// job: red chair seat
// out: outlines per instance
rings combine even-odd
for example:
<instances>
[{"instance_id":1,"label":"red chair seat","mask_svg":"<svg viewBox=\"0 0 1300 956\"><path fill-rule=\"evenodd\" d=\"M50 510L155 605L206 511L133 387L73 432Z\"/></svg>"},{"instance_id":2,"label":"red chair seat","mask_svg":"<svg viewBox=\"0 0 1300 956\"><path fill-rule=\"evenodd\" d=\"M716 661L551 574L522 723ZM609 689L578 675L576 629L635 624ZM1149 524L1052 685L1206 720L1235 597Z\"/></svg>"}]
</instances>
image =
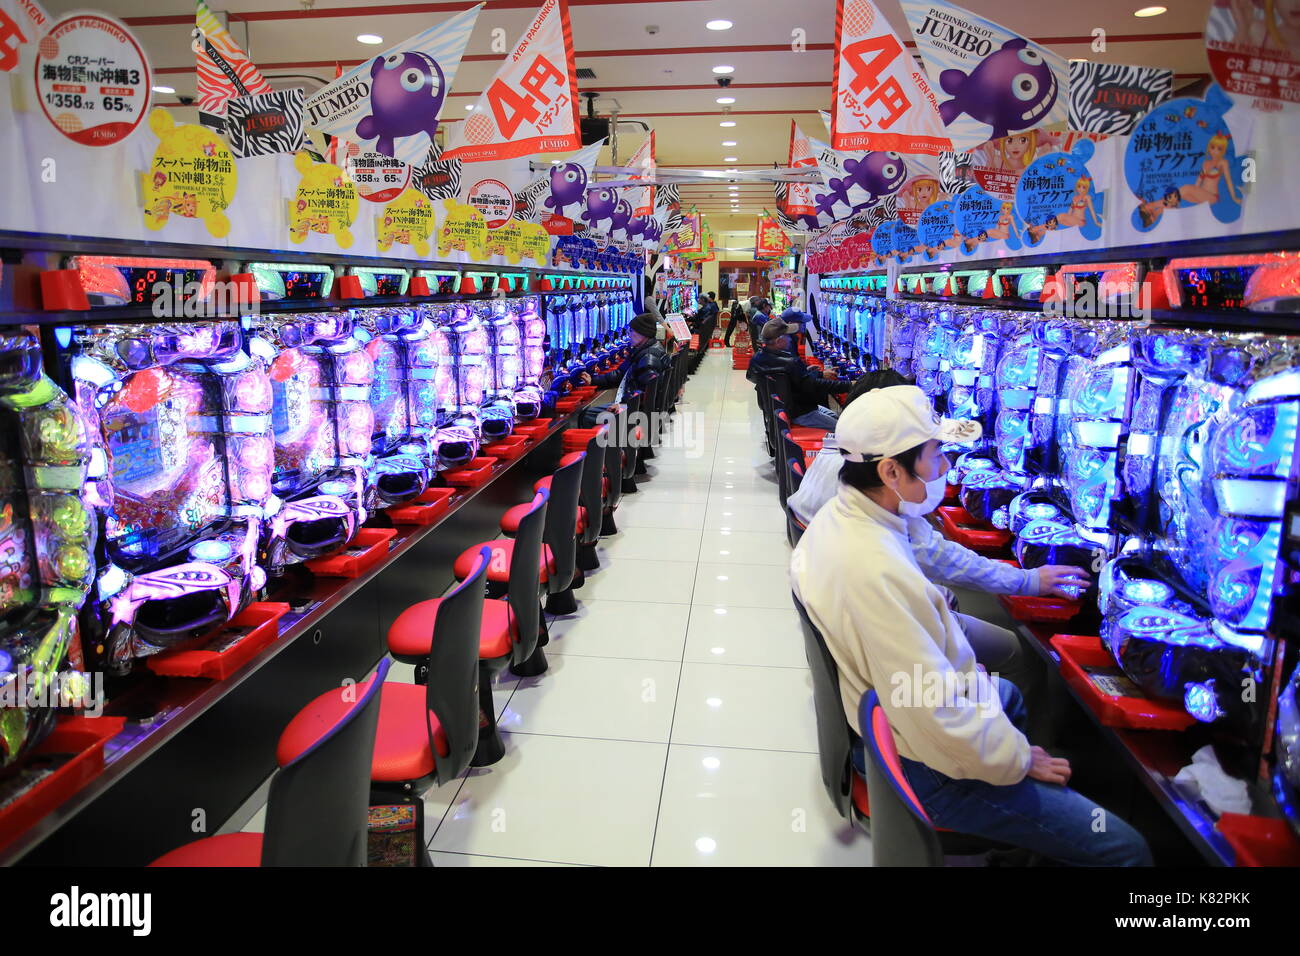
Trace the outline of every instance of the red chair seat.
<instances>
[{"instance_id":1,"label":"red chair seat","mask_svg":"<svg viewBox=\"0 0 1300 956\"><path fill-rule=\"evenodd\" d=\"M417 603L404 611L390 627L387 638L389 651L396 657L425 657L429 654L436 615L442 598ZM513 639L517 636L517 625L506 601L489 599L484 602L480 635L479 658L488 660L507 656L511 651Z\"/></svg>"},{"instance_id":2,"label":"red chair seat","mask_svg":"<svg viewBox=\"0 0 1300 956\"><path fill-rule=\"evenodd\" d=\"M581 460L585 455L585 447L584 449L568 452L561 457L558 467L561 468L565 467L576 461Z\"/></svg>"},{"instance_id":3,"label":"red chair seat","mask_svg":"<svg viewBox=\"0 0 1300 956\"><path fill-rule=\"evenodd\" d=\"M454 562L453 572L457 580L463 580L471 574L481 549L486 546L492 550L489 560L488 580L497 583L508 583L510 565L512 558L515 539L502 538L476 544L465 550ZM540 571L540 582L546 582L549 578L549 574L557 571L552 551L543 543L542 548L544 561Z\"/></svg>"},{"instance_id":4,"label":"red chair seat","mask_svg":"<svg viewBox=\"0 0 1300 956\"><path fill-rule=\"evenodd\" d=\"M801 426L791 426L789 432L792 440L798 443L805 441L815 441L820 444L825 438L827 431L823 429Z\"/></svg>"},{"instance_id":5,"label":"red chair seat","mask_svg":"<svg viewBox=\"0 0 1300 956\"><path fill-rule=\"evenodd\" d=\"M534 493L536 493L544 488L549 492L551 489L553 476L545 476L545 477L538 479L533 486Z\"/></svg>"},{"instance_id":6,"label":"red chair seat","mask_svg":"<svg viewBox=\"0 0 1300 956\"><path fill-rule=\"evenodd\" d=\"M500 522L500 527L503 533L512 535L517 533L519 525L525 515L532 509L533 505L529 502L514 506L504 513ZM575 535L581 534L585 529L585 510L580 505L575 526ZM549 478L545 480L549 482Z\"/></svg>"},{"instance_id":7,"label":"red chair seat","mask_svg":"<svg viewBox=\"0 0 1300 956\"><path fill-rule=\"evenodd\" d=\"M386 682L381 696L379 718L372 761L371 780L383 782L395 782L420 779L434 772L434 756L429 746L430 731L441 756L450 752L446 736L435 715L426 710L426 686L394 682ZM295 715L282 733L277 749L277 760L282 766L300 752L302 740L319 738L321 727L334 727L352 706L361 690L357 687L331 689L315 699Z\"/></svg>"},{"instance_id":8,"label":"red chair seat","mask_svg":"<svg viewBox=\"0 0 1300 956\"><path fill-rule=\"evenodd\" d=\"M194 841L172 850L150 863L149 867L260 867L263 841L263 833L240 832L214 836Z\"/></svg>"}]
</instances>

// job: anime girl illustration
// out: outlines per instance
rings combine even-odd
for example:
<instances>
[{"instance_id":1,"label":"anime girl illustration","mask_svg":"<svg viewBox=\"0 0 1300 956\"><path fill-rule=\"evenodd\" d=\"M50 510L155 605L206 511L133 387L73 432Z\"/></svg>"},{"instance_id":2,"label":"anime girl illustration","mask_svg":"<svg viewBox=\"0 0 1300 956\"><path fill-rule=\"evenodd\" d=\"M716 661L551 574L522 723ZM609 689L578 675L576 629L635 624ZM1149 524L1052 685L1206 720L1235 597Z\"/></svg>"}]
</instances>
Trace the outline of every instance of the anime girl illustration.
<instances>
[{"instance_id":1,"label":"anime girl illustration","mask_svg":"<svg viewBox=\"0 0 1300 956\"><path fill-rule=\"evenodd\" d=\"M984 238L991 240L1006 240L1014 236L1017 242L1021 239L1014 223L1013 209L1014 203L1009 200L1001 202L1001 212L994 227L986 232Z\"/></svg>"},{"instance_id":2,"label":"anime girl illustration","mask_svg":"<svg viewBox=\"0 0 1300 956\"><path fill-rule=\"evenodd\" d=\"M1030 130L1006 136L996 141L997 145L995 153L997 162L994 168L1001 170L1009 170L1019 173L1026 169L1035 160L1038 150L1038 130Z\"/></svg>"},{"instance_id":3,"label":"anime girl illustration","mask_svg":"<svg viewBox=\"0 0 1300 956\"><path fill-rule=\"evenodd\" d=\"M1160 219L1166 209L1178 208L1181 203L1181 196L1178 188L1170 188L1162 198L1153 199L1142 203L1139 207L1139 213L1144 227L1149 228L1155 225Z\"/></svg>"},{"instance_id":4,"label":"anime girl illustration","mask_svg":"<svg viewBox=\"0 0 1300 956\"><path fill-rule=\"evenodd\" d=\"M1229 142L1229 134L1220 132L1213 135L1207 144L1205 160L1201 166L1195 183L1180 187L1179 192L1182 200L1190 204L1206 203L1213 204L1219 200L1220 179L1226 183L1229 196L1234 203L1240 204L1241 200L1232 182L1231 171L1225 156Z\"/></svg>"},{"instance_id":5,"label":"anime girl illustration","mask_svg":"<svg viewBox=\"0 0 1300 956\"><path fill-rule=\"evenodd\" d=\"M1060 213L1054 217L1059 228L1072 227L1083 228L1087 223L1089 216L1096 226L1101 226L1101 219L1095 209L1090 195L1092 180L1090 176L1082 176L1076 182L1070 207L1066 212Z\"/></svg>"}]
</instances>

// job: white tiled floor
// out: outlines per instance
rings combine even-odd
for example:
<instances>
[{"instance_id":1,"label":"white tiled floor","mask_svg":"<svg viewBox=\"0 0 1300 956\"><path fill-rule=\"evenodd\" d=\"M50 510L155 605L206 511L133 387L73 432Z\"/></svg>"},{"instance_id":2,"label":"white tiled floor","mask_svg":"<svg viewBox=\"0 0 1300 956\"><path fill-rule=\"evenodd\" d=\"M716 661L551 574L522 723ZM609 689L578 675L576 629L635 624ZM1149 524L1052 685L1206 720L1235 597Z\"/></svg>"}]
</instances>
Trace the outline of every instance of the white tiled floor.
<instances>
[{"instance_id":1,"label":"white tiled floor","mask_svg":"<svg viewBox=\"0 0 1300 956\"><path fill-rule=\"evenodd\" d=\"M688 384L679 417L636 494L624 498L616 516L620 534L600 540L600 569L588 574L576 615L550 619L549 671L523 681L505 673L494 694L508 750L505 759L426 795L426 814L435 866L646 865L869 866L870 840L837 817L823 789L818 763L811 681L786 573L789 553L773 470L765 452L753 389L724 351L711 354ZM409 669L395 669L390 679L411 680Z\"/></svg>"},{"instance_id":2,"label":"white tiled floor","mask_svg":"<svg viewBox=\"0 0 1300 956\"><path fill-rule=\"evenodd\" d=\"M550 622L549 671L538 678L510 682L508 703L497 697L509 753L497 766L471 772L427 801L436 866L573 865L869 865L870 841L837 817L820 783L810 679L786 573L789 551L773 472L765 452L752 386L730 366L730 352L714 352L688 382L679 415L693 417L670 432L691 439L690 447L661 448L637 494L624 498L616 515L620 533L600 541L600 567L577 592L579 612Z\"/></svg>"}]
</instances>

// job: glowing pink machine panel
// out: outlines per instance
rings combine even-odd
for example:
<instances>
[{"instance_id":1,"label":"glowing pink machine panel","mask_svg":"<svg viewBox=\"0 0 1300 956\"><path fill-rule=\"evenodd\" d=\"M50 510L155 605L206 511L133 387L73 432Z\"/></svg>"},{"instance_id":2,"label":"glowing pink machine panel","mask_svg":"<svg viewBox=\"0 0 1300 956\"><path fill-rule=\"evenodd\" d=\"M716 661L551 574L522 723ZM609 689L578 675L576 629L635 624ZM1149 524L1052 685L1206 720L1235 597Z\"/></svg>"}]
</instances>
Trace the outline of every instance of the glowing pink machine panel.
<instances>
[{"instance_id":1,"label":"glowing pink machine panel","mask_svg":"<svg viewBox=\"0 0 1300 956\"><path fill-rule=\"evenodd\" d=\"M472 460L477 454L482 434L480 412L486 389L488 348L488 332L466 304L438 306L434 314L431 342L436 343L437 364L433 366L434 383L439 405L439 420L433 443L436 463L441 470L455 468Z\"/></svg>"},{"instance_id":2,"label":"glowing pink machine panel","mask_svg":"<svg viewBox=\"0 0 1300 956\"><path fill-rule=\"evenodd\" d=\"M512 305L516 308L522 336L520 349L521 371L521 381L515 392L516 416L522 420L531 420L540 414L543 402L542 378L546 362L546 320L542 314L540 300L534 295L513 301Z\"/></svg>"},{"instance_id":3,"label":"glowing pink machine panel","mask_svg":"<svg viewBox=\"0 0 1300 956\"><path fill-rule=\"evenodd\" d=\"M522 335L517 312L511 303L503 299L496 299L482 306L479 315L488 334L489 349L485 398L481 412L482 429L485 440L498 440L508 436L513 430L515 419L514 395L522 376L521 353Z\"/></svg>"}]
</instances>

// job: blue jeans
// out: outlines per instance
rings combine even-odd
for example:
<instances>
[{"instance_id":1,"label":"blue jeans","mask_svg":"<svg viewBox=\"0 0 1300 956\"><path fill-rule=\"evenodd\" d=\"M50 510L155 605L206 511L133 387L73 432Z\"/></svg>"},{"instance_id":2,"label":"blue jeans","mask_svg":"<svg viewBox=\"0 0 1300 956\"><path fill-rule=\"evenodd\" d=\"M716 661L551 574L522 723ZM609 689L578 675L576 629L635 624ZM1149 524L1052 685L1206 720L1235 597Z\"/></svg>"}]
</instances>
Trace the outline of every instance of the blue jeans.
<instances>
[{"instance_id":1,"label":"blue jeans","mask_svg":"<svg viewBox=\"0 0 1300 956\"><path fill-rule=\"evenodd\" d=\"M824 429L831 432L835 430L837 422L837 414L825 408L819 407L793 420L793 424L805 427Z\"/></svg>"},{"instance_id":2,"label":"blue jeans","mask_svg":"<svg viewBox=\"0 0 1300 956\"><path fill-rule=\"evenodd\" d=\"M935 826L1024 848L1067 865L1084 866L1151 866L1153 860L1144 838L1121 818L1067 787L1026 778L1015 785L1001 786L973 779L954 779L900 755L900 761L908 781ZM1017 728L1023 729L1027 715L1021 694L1012 682L997 678L1003 710ZM855 765L861 759L855 747Z\"/></svg>"}]
</instances>

